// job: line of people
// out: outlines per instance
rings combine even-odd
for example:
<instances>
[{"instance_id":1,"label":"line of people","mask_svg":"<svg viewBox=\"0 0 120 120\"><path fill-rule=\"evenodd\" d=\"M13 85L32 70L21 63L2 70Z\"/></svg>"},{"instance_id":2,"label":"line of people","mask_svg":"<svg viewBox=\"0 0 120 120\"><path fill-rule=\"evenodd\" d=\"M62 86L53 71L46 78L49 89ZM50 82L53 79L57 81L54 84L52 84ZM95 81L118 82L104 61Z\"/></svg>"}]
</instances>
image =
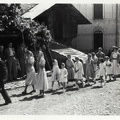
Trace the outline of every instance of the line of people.
<instances>
[{"instance_id":1,"label":"line of people","mask_svg":"<svg viewBox=\"0 0 120 120\"><path fill-rule=\"evenodd\" d=\"M27 94L27 89L29 85L32 85L33 89L31 92L34 92L39 91L39 96L44 96L44 92L48 90L48 89L52 89L53 91L54 86L54 82L58 82L58 87L60 88L61 84L63 88L63 92L65 92L66 88L70 81L75 81L76 85L76 86L79 90L79 81L81 82L83 87L91 82L96 83L96 80L99 79L101 83L101 88L106 82L106 80L115 80L120 73L120 63L119 65L120 59L120 49L119 49L115 46L112 47L112 50L110 54L110 57L106 56L105 55L102 51L102 49L101 47L99 48L97 53L96 54L93 52L88 54L88 56L87 60L85 64L85 68L84 69L83 61L77 57L75 57L75 62L71 59L71 55L68 55L67 58L66 63L61 63L61 70L59 67L58 62L55 58L53 61L53 70L48 73L46 72L45 67L45 61L46 63L42 50L39 50L38 54L37 55L36 65L37 67L37 74L34 67L35 60L34 55L34 54L25 47L24 44L21 44L21 51L23 46L24 50L24 59L19 57L19 61L22 59L20 63L24 63L24 69L22 72L24 71L23 76L26 72L27 75L25 81L25 88L22 94ZM6 102L6 104L11 103L11 101L4 89L4 83L5 82L1 82L0 91L1 89L4 98ZM47 74L51 75L51 88L49 88ZM10 54L11 55L9 59L11 58L13 60L14 58L12 52L10 52L12 50L9 50ZM4 80L4 74L2 74L1 77L2 81ZM4 64L3 67L2 71L6 71L4 68ZM2 61L2 55L0 54L1 61ZM8 74L10 77L9 72L9 68L8 70ZM20 50L18 53L20 54ZM2 63L2 62L0 63L1 65Z\"/></svg>"}]
</instances>

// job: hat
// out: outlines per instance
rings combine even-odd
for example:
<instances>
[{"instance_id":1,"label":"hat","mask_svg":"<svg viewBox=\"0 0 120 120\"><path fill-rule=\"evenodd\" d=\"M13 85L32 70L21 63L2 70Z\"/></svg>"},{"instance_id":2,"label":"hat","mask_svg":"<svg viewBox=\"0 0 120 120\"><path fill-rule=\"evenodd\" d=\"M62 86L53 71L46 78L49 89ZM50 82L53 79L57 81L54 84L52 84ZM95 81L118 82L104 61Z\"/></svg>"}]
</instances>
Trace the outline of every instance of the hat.
<instances>
[{"instance_id":1,"label":"hat","mask_svg":"<svg viewBox=\"0 0 120 120\"><path fill-rule=\"evenodd\" d=\"M105 59L109 59L109 57L107 56L105 56Z\"/></svg>"},{"instance_id":2,"label":"hat","mask_svg":"<svg viewBox=\"0 0 120 120\"><path fill-rule=\"evenodd\" d=\"M102 50L102 47L99 47L98 50Z\"/></svg>"},{"instance_id":3,"label":"hat","mask_svg":"<svg viewBox=\"0 0 120 120\"><path fill-rule=\"evenodd\" d=\"M75 59L79 60L78 56L77 58L76 56Z\"/></svg>"},{"instance_id":4,"label":"hat","mask_svg":"<svg viewBox=\"0 0 120 120\"><path fill-rule=\"evenodd\" d=\"M63 66L65 66L65 64L63 63L60 64Z\"/></svg>"},{"instance_id":5,"label":"hat","mask_svg":"<svg viewBox=\"0 0 120 120\"><path fill-rule=\"evenodd\" d=\"M114 49L118 50L118 47L117 46L113 46L113 50Z\"/></svg>"},{"instance_id":6,"label":"hat","mask_svg":"<svg viewBox=\"0 0 120 120\"><path fill-rule=\"evenodd\" d=\"M93 52L90 54L95 55L95 53Z\"/></svg>"}]
</instances>

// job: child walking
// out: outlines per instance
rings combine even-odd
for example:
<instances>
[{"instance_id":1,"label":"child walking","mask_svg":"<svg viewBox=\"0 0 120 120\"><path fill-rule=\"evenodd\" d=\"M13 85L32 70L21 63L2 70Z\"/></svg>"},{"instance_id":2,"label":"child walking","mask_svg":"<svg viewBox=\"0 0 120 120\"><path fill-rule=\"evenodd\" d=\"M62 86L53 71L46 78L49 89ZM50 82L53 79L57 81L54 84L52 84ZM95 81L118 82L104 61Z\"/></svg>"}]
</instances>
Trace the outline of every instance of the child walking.
<instances>
[{"instance_id":1,"label":"child walking","mask_svg":"<svg viewBox=\"0 0 120 120\"><path fill-rule=\"evenodd\" d=\"M100 78L101 82L100 80L101 86L102 88L103 86L103 81L105 86L106 81L105 79L106 73L106 65L104 63L104 59L102 58L100 59L99 70L99 74Z\"/></svg>"},{"instance_id":2,"label":"child walking","mask_svg":"<svg viewBox=\"0 0 120 120\"><path fill-rule=\"evenodd\" d=\"M85 85L85 81L84 83L83 77L84 73L82 61L81 63L78 57L75 57L75 61L76 59L74 70L75 68L75 74L74 78L76 81L77 88L79 89L78 81L81 81L82 83L83 88Z\"/></svg>"},{"instance_id":3,"label":"child walking","mask_svg":"<svg viewBox=\"0 0 120 120\"><path fill-rule=\"evenodd\" d=\"M51 76L52 85L52 89L53 91L54 82L58 82L59 89L60 87L60 82L59 84L60 76L60 69L58 65L58 62L55 58L53 61L53 68L51 72L52 72L52 78Z\"/></svg>"},{"instance_id":4,"label":"child walking","mask_svg":"<svg viewBox=\"0 0 120 120\"><path fill-rule=\"evenodd\" d=\"M106 70L106 80L112 80L112 74L113 76L112 69L112 64L109 60L109 57L107 56L105 56L105 60Z\"/></svg>"},{"instance_id":5,"label":"child walking","mask_svg":"<svg viewBox=\"0 0 120 120\"><path fill-rule=\"evenodd\" d=\"M65 92L66 84L68 80L67 78L68 74L68 72L66 68L65 69L65 64L63 63L61 64L60 77L60 83L62 84L63 88L63 92Z\"/></svg>"}]
</instances>

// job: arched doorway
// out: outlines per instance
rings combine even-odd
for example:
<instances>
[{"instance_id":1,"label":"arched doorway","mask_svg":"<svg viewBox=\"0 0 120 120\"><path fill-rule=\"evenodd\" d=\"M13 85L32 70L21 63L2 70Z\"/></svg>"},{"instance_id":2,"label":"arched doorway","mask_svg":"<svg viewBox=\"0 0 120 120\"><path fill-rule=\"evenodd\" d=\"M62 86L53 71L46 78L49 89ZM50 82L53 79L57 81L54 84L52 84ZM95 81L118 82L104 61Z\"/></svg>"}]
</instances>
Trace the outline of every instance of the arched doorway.
<instances>
[{"instance_id":1,"label":"arched doorway","mask_svg":"<svg viewBox=\"0 0 120 120\"><path fill-rule=\"evenodd\" d=\"M96 50L100 47L104 48L103 47L103 32L99 30L98 30L94 32L94 50Z\"/></svg>"}]
</instances>

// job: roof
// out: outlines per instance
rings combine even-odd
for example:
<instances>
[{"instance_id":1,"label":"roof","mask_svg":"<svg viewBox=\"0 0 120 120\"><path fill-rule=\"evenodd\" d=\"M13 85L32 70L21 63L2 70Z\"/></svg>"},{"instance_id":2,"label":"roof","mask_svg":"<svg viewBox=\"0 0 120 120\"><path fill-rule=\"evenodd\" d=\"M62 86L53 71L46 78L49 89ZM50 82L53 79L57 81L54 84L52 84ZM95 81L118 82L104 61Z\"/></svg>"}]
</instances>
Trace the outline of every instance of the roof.
<instances>
[{"instance_id":1,"label":"roof","mask_svg":"<svg viewBox=\"0 0 120 120\"><path fill-rule=\"evenodd\" d=\"M81 13L71 4L59 4L49 3L45 3L47 4L42 4L44 5L40 4L36 5L36 6L23 15L22 16L22 17L27 18L35 19L35 18L44 14L47 13L49 14L50 9L54 9L56 7L60 7L62 8L60 9L65 8L69 11L70 14L76 18L78 24L91 24L91 22L86 18L81 14L83 13Z\"/></svg>"},{"instance_id":2,"label":"roof","mask_svg":"<svg viewBox=\"0 0 120 120\"><path fill-rule=\"evenodd\" d=\"M50 8L50 7L54 5L54 3L49 3L51 2L47 3L46 1L46 4L44 4L42 3L37 5L33 8L29 10L29 11L22 15L22 17L26 18L30 18L33 19L42 13L46 10Z\"/></svg>"},{"instance_id":3,"label":"roof","mask_svg":"<svg viewBox=\"0 0 120 120\"><path fill-rule=\"evenodd\" d=\"M88 57L87 58L87 54L85 54L85 53L72 48L65 48L61 49L53 49L51 50L59 54L67 57L67 55L71 55L71 57L74 61L76 56L77 57L82 60L84 64L85 64Z\"/></svg>"}]
</instances>

